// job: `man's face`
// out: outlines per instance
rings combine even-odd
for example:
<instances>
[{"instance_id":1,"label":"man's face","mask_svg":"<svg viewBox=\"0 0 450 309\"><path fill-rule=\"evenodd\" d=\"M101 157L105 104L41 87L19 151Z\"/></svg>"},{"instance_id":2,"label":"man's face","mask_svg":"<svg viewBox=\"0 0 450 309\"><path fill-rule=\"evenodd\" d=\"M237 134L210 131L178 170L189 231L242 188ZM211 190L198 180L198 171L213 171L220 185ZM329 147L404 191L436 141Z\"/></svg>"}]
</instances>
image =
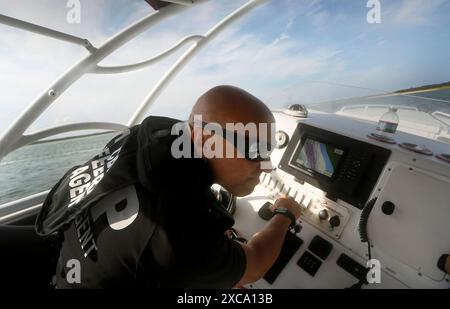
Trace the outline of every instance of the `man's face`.
<instances>
[{"instance_id":1,"label":"man's face","mask_svg":"<svg viewBox=\"0 0 450 309\"><path fill-rule=\"evenodd\" d=\"M213 136L209 135L205 143L218 145L218 149L214 147L217 153L222 153L222 156L209 158L208 162L213 172L215 181L226 189L232 194L236 196L245 196L251 193L259 182L259 177L262 172L270 172L271 168L270 159L258 162L249 160L242 157L244 150L234 144L229 140L217 135ZM260 134L259 124L257 132L250 135L254 141L258 140L264 143L272 141L273 129L269 123L266 130ZM249 132L236 132L242 134L249 136Z\"/></svg>"},{"instance_id":2,"label":"man's face","mask_svg":"<svg viewBox=\"0 0 450 309\"><path fill-rule=\"evenodd\" d=\"M260 169L260 163L248 161L244 158L236 158L232 159L228 158L216 158L209 161L216 181L225 188L232 194L236 196L245 196L251 193L259 182L259 176L264 171Z\"/></svg>"}]
</instances>

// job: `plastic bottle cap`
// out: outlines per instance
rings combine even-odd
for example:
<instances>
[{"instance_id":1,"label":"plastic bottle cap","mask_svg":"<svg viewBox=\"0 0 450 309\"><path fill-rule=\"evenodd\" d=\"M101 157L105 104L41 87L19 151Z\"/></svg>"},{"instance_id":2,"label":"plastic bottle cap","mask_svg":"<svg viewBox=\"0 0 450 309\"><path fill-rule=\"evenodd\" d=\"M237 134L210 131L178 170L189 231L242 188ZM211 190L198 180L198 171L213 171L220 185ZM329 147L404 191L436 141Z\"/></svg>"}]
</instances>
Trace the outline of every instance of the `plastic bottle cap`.
<instances>
[{"instance_id":1,"label":"plastic bottle cap","mask_svg":"<svg viewBox=\"0 0 450 309\"><path fill-rule=\"evenodd\" d=\"M390 110L394 112L397 112L399 110L397 108L391 107Z\"/></svg>"}]
</instances>

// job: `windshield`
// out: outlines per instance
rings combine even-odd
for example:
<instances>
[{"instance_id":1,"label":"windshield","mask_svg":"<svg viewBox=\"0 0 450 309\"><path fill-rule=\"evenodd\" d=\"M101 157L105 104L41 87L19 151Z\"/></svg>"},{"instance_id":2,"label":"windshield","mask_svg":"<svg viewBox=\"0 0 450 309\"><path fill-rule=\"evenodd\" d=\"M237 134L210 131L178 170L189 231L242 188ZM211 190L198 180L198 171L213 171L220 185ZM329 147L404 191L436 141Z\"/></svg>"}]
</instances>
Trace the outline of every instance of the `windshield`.
<instances>
[{"instance_id":1,"label":"windshield","mask_svg":"<svg viewBox=\"0 0 450 309\"><path fill-rule=\"evenodd\" d=\"M397 106L400 120L399 129L413 134L449 143L450 91L447 84L450 79L450 0L351 1L291 0L272 0L259 7L229 27L200 51L159 96L146 115L162 115L185 120L197 98L209 88L223 84L236 85L259 97L272 109L284 108L293 103L306 104L311 109L375 122L391 106ZM85 49L0 24L0 136L25 108L74 63L88 53ZM88 121L99 121L126 124L151 89L185 50L185 48L152 67L130 73L113 75L87 74L71 86L32 125L25 134L53 126ZM28 2L0 0L0 13L85 38L97 47L114 34L154 11L145 1L84 1L77 7L79 1L37 0ZM91 137L81 145L67 140L58 150L65 153L54 157L55 149L44 144L30 145L9 154L0 161L0 204L51 187L70 166L81 163L103 145L108 135ZM188 35L205 33L220 20L248 1L211 1L172 17L144 33L102 61L99 65L123 65L142 61L157 55ZM38 157L49 161L49 165L32 163ZM38 172L48 171L47 175L36 177ZM52 172L42 166L53 166ZM74 155L85 149L81 156Z\"/></svg>"},{"instance_id":2,"label":"windshield","mask_svg":"<svg viewBox=\"0 0 450 309\"><path fill-rule=\"evenodd\" d=\"M450 144L450 83L446 83L401 90L390 92L323 81L315 81L291 86L277 93L271 100L284 103L284 107L294 104L300 104L305 105L311 110L341 115L375 123L392 107L396 107L399 118L398 130L431 139Z\"/></svg>"}]
</instances>

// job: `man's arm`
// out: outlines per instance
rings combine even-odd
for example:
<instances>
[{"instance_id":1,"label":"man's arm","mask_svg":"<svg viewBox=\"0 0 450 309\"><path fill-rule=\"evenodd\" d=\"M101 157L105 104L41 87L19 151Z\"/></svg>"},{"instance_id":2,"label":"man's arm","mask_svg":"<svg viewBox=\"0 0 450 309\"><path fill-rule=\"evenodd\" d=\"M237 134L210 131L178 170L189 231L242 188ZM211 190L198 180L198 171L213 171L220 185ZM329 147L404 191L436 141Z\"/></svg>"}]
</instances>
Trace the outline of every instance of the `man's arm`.
<instances>
[{"instance_id":1,"label":"man's arm","mask_svg":"<svg viewBox=\"0 0 450 309\"><path fill-rule=\"evenodd\" d=\"M257 281L262 278L275 262L279 255L288 229L291 222L288 217L281 215L275 215L261 231L257 233L245 244L241 244L244 250L246 258L246 269L243 276L237 285L240 286ZM298 219L300 215L300 206L291 198L279 198L274 205L274 209L279 208L286 208Z\"/></svg>"}]
</instances>

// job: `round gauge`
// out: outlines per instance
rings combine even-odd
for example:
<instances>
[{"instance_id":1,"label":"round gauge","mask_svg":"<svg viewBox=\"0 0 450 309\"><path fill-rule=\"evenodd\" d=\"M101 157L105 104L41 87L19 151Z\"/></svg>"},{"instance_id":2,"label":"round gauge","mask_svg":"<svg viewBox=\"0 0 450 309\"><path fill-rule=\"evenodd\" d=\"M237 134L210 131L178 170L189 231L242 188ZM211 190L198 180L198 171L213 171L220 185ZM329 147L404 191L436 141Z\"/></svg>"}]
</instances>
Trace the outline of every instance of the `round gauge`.
<instances>
[{"instance_id":1,"label":"round gauge","mask_svg":"<svg viewBox=\"0 0 450 309\"><path fill-rule=\"evenodd\" d=\"M285 147L286 147L289 142L289 137L287 133L283 131L278 131L275 133L276 147L277 149L281 149Z\"/></svg>"}]
</instances>

